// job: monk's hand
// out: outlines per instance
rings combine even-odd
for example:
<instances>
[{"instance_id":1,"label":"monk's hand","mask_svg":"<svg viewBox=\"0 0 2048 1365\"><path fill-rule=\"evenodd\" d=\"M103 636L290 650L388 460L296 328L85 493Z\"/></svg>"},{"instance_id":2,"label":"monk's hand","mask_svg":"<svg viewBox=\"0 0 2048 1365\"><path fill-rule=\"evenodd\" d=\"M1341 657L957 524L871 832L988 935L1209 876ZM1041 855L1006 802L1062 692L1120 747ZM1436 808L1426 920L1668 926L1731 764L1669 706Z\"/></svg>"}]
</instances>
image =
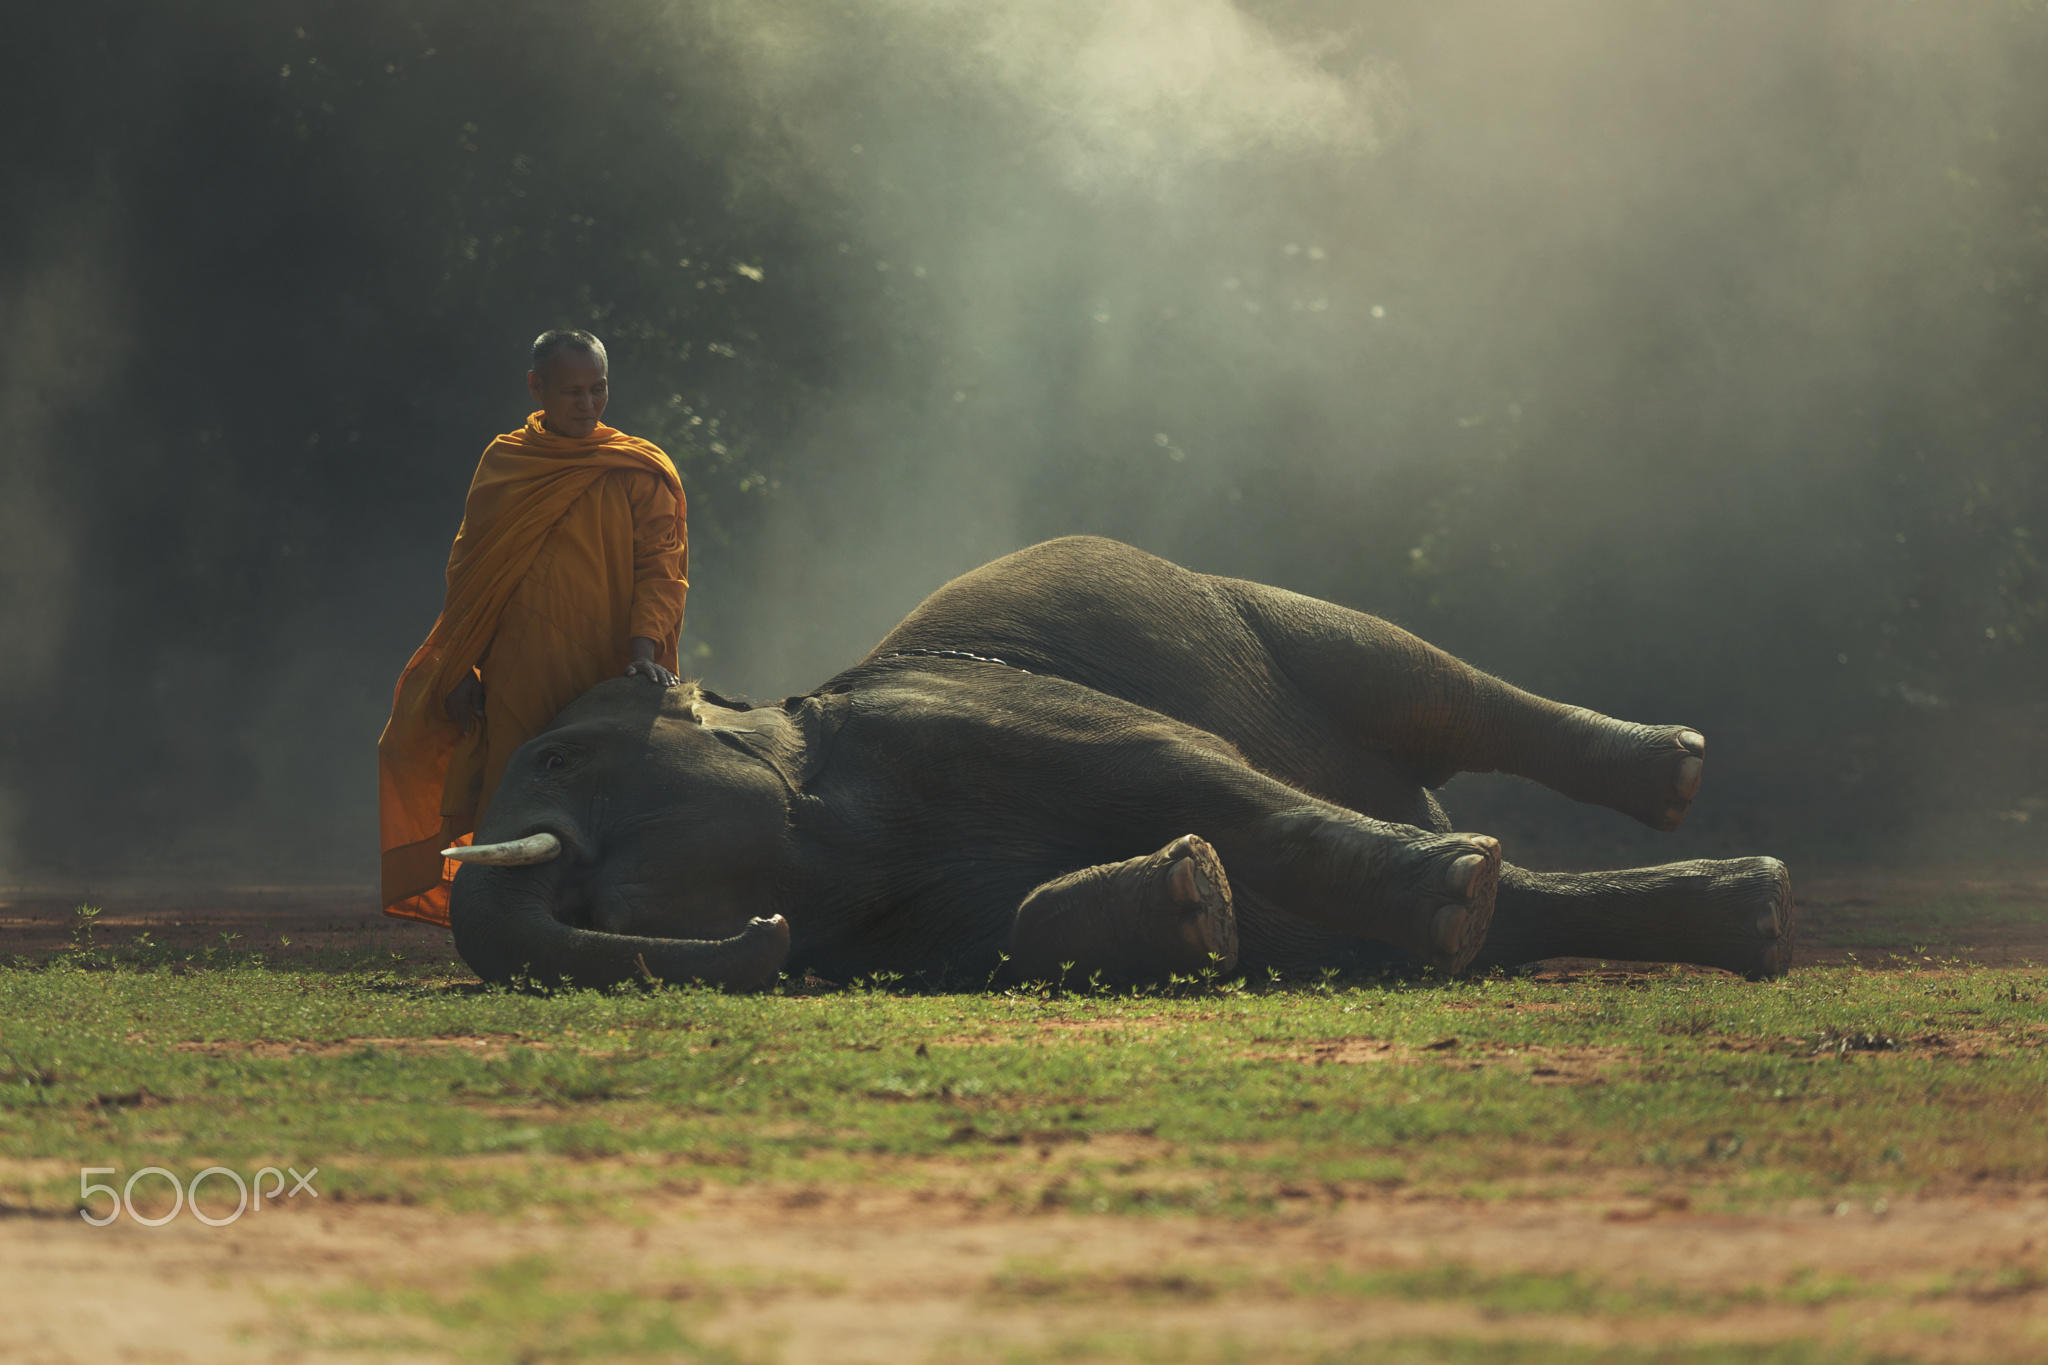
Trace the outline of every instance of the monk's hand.
<instances>
[{"instance_id":1,"label":"monk's hand","mask_svg":"<svg viewBox=\"0 0 2048 1365\"><path fill-rule=\"evenodd\" d=\"M679 681L676 675L656 660L659 649L658 642L644 637L634 637L631 643L633 658L624 671L625 676L643 676L665 688L673 686Z\"/></svg>"},{"instance_id":2,"label":"monk's hand","mask_svg":"<svg viewBox=\"0 0 2048 1365\"><path fill-rule=\"evenodd\" d=\"M484 717L484 691L480 678L472 672L453 688L447 695L444 706L449 718L462 727L465 733L469 733Z\"/></svg>"}]
</instances>

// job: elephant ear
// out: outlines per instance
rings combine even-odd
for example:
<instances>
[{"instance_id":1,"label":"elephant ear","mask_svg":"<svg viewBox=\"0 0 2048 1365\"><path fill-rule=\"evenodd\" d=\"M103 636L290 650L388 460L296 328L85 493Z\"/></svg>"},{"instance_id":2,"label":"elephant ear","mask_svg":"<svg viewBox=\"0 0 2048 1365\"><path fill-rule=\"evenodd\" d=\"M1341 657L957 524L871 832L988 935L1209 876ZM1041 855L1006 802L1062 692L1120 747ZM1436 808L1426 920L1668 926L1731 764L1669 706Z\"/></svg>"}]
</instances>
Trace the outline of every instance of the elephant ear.
<instances>
[{"instance_id":1,"label":"elephant ear","mask_svg":"<svg viewBox=\"0 0 2048 1365\"><path fill-rule=\"evenodd\" d=\"M695 686L698 697L706 703L729 710L745 712L756 709L759 704L746 697L723 694L697 683Z\"/></svg>"},{"instance_id":2,"label":"elephant ear","mask_svg":"<svg viewBox=\"0 0 2048 1365\"><path fill-rule=\"evenodd\" d=\"M692 723L710 728L737 728L719 723L713 718L718 712L747 714L762 708L750 699L725 695L707 688L695 680L683 680L668 689L661 700L659 713L662 719Z\"/></svg>"},{"instance_id":3,"label":"elephant ear","mask_svg":"<svg viewBox=\"0 0 2048 1365\"><path fill-rule=\"evenodd\" d=\"M696 680L683 680L661 693L658 714L661 720L701 723L699 708L705 701L705 691Z\"/></svg>"},{"instance_id":4,"label":"elephant ear","mask_svg":"<svg viewBox=\"0 0 2048 1365\"><path fill-rule=\"evenodd\" d=\"M718 694L692 686L686 701L681 696L684 689L674 689L679 699L666 705L663 718L694 725L700 729L732 735L738 744L775 771L796 799L805 799L810 785L821 771L839 720L836 698L793 697L774 704L741 703L744 709L729 708Z\"/></svg>"},{"instance_id":5,"label":"elephant ear","mask_svg":"<svg viewBox=\"0 0 2048 1365\"><path fill-rule=\"evenodd\" d=\"M824 766L841 719L839 706L829 704L837 700L810 695L786 699L776 707L786 719L786 735L778 765L795 792L806 795Z\"/></svg>"}]
</instances>

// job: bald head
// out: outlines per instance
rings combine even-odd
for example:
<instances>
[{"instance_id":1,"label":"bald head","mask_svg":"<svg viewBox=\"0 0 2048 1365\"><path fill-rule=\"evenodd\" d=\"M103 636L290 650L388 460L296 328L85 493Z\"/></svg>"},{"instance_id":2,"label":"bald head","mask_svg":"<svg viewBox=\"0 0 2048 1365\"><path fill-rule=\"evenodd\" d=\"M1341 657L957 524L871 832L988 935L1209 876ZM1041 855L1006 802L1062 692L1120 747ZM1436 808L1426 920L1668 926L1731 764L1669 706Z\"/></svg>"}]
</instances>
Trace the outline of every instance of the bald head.
<instances>
[{"instance_id":1,"label":"bald head","mask_svg":"<svg viewBox=\"0 0 2048 1365\"><path fill-rule=\"evenodd\" d=\"M528 375L529 391L540 409L543 427L558 435L579 439L591 435L601 418L608 398L608 359L602 342L591 333L570 329L552 329L537 336L532 349L532 367Z\"/></svg>"},{"instance_id":2,"label":"bald head","mask_svg":"<svg viewBox=\"0 0 2048 1365\"><path fill-rule=\"evenodd\" d=\"M553 359L565 352L572 352L595 360L600 367L608 365L607 352L601 340L589 332L575 329L550 329L540 334L532 344L530 369L535 373L545 376Z\"/></svg>"}]
</instances>

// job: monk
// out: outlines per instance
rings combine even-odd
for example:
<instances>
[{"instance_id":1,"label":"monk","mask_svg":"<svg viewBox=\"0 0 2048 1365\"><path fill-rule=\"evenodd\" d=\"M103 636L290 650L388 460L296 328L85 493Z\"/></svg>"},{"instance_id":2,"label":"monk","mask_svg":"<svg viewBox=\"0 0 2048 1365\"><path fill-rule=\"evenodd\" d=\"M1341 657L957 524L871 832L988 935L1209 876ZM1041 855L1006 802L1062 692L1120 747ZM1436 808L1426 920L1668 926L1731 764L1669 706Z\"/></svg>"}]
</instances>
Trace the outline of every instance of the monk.
<instances>
[{"instance_id":1,"label":"monk","mask_svg":"<svg viewBox=\"0 0 2048 1365\"><path fill-rule=\"evenodd\" d=\"M660 448L601 423L609 394L606 348L587 331L550 330L535 340L527 383L538 408L521 428L493 440L478 463L447 567L447 593L440 617L397 681L392 713L379 743L382 900L387 914L445 925L454 865L441 850L467 840L516 750L589 686L621 672L660 687L675 685L678 639L688 585L685 498L675 466Z\"/></svg>"}]
</instances>

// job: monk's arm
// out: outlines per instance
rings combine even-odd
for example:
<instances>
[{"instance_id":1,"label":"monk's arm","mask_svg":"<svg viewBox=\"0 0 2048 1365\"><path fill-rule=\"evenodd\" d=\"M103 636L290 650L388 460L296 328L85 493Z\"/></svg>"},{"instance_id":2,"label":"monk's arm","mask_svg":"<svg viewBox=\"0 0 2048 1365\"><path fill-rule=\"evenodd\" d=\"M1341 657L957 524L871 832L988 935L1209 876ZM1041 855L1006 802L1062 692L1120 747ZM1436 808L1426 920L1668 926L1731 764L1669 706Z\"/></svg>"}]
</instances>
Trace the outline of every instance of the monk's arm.
<instances>
[{"instance_id":1,"label":"monk's arm","mask_svg":"<svg viewBox=\"0 0 2048 1365\"><path fill-rule=\"evenodd\" d=\"M467 600L458 585L463 582L466 561L477 551L479 542L471 527L488 518L478 518L473 507L466 503L464 517L451 548L445 575L446 589L439 623L451 626L460 619ZM485 696L479 672L483 659L477 659L460 672L459 679L444 697L444 711L448 718L468 733L483 720Z\"/></svg>"},{"instance_id":2,"label":"monk's arm","mask_svg":"<svg viewBox=\"0 0 2048 1365\"><path fill-rule=\"evenodd\" d=\"M482 662L479 658L465 671L444 698L444 710L449 719L468 733L482 720L484 713L484 690L478 672ZM451 549L446 575L447 588L441 615L443 623L457 620L463 604L457 588L464 559L474 549L474 542L466 535L470 522L466 509L464 522Z\"/></svg>"},{"instance_id":3,"label":"monk's arm","mask_svg":"<svg viewBox=\"0 0 2048 1365\"><path fill-rule=\"evenodd\" d=\"M484 691L479 675L472 669L444 698L444 709L451 720L462 725L466 734L484 717Z\"/></svg>"},{"instance_id":4,"label":"monk's arm","mask_svg":"<svg viewBox=\"0 0 2048 1365\"><path fill-rule=\"evenodd\" d=\"M630 620L632 661L625 672L649 677L665 686L676 679L661 660L679 633L688 585L688 545L682 503L664 481L641 476L629 482L629 499L634 510L635 584Z\"/></svg>"}]
</instances>

